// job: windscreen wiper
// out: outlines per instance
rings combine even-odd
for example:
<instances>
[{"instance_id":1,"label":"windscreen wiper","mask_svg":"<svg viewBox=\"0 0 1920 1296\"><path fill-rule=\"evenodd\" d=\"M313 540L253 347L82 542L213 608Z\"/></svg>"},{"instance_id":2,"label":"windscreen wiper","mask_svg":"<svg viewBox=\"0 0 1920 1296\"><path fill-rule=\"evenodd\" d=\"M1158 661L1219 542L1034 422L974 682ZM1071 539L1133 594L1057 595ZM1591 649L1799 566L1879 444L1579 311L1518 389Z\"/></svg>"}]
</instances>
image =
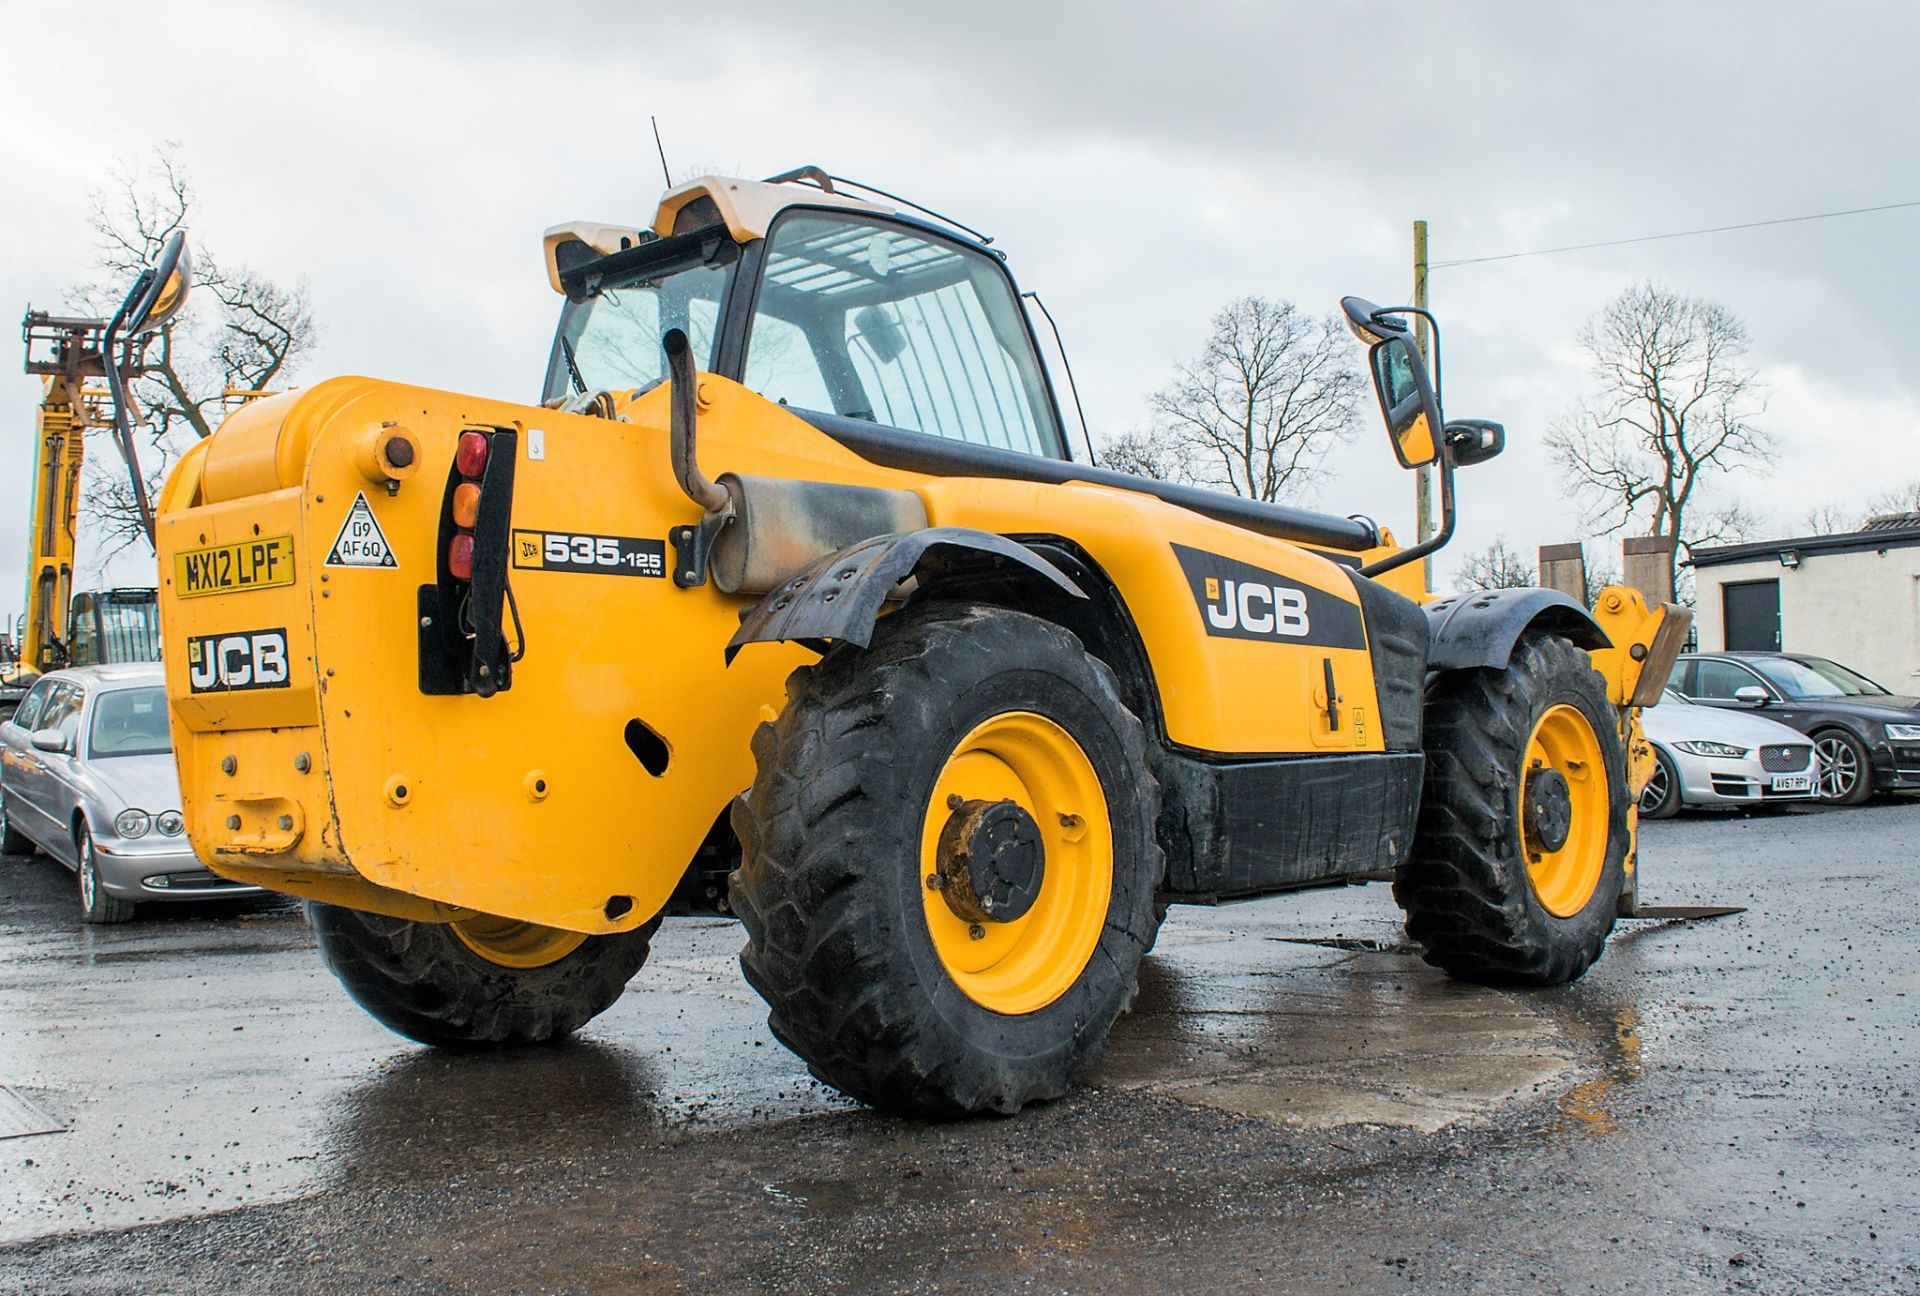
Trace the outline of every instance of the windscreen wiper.
<instances>
[{"instance_id":1,"label":"windscreen wiper","mask_svg":"<svg viewBox=\"0 0 1920 1296\"><path fill-rule=\"evenodd\" d=\"M571 382L577 394L584 395L588 389L577 363L573 346L563 334L559 338L560 344L570 377Z\"/></svg>"}]
</instances>

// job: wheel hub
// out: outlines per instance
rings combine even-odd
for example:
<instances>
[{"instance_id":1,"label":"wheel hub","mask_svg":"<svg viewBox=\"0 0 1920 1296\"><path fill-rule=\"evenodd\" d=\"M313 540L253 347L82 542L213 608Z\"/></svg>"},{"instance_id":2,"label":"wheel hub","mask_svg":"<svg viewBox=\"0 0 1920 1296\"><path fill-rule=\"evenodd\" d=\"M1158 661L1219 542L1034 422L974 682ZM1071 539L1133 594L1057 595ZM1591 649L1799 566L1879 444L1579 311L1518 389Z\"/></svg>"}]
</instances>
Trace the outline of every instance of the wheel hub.
<instances>
[{"instance_id":1,"label":"wheel hub","mask_svg":"<svg viewBox=\"0 0 1920 1296\"><path fill-rule=\"evenodd\" d=\"M1558 769L1542 768L1529 772L1524 810L1524 826L1528 840L1540 850L1549 853L1561 850L1569 838L1572 822L1572 801L1567 779Z\"/></svg>"},{"instance_id":2,"label":"wheel hub","mask_svg":"<svg viewBox=\"0 0 1920 1296\"><path fill-rule=\"evenodd\" d=\"M962 920L978 924L1012 922L1028 914L1040 894L1045 875L1045 849L1037 823L1026 809L1014 801L965 800L954 806L941 831L937 884L949 908Z\"/></svg>"}]
</instances>

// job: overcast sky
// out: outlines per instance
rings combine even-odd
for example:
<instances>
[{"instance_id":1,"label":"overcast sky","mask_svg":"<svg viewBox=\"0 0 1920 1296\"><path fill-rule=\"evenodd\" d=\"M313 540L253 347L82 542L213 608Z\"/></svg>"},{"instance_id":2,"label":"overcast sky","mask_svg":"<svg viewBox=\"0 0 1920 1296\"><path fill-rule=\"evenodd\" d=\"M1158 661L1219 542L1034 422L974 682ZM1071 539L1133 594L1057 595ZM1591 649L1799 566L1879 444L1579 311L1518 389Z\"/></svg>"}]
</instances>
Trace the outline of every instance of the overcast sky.
<instances>
[{"instance_id":1,"label":"overcast sky","mask_svg":"<svg viewBox=\"0 0 1920 1296\"><path fill-rule=\"evenodd\" d=\"M1920 4L1882 3L1085 4L977 3L968 6L736 0L731 4L106 3L80 7L0 0L8 125L0 129L0 307L55 306L89 268L88 198L115 164L176 140L199 195L194 240L279 279L307 278L324 338L299 380L354 372L506 397L536 399L559 302L545 284L538 239L545 226L574 217L646 224L663 183L646 120L657 114L676 179L699 167L755 177L809 162L904 193L994 234L1023 287L1041 290L1065 333L1097 440L1142 423L1145 395L1201 344L1214 309L1246 292L1332 309L1342 294L1405 300L1412 219L1428 219L1437 261L1920 199L1920 126L1909 88L1920 49ZM1747 322L1780 451L1774 471L1721 485L1790 535L1815 505L1846 505L1920 477L1920 394L1913 326L1920 208L1857 217L1436 271L1432 300L1446 327L1448 414L1504 420L1507 455L1462 474L1460 532L1439 571L1501 534L1524 552L1580 533L1541 440L1589 381L1573 338L1581 323L1628 283L1646 278L1727 304ZM1370 409L1315 503L1411 530L1411 492ZM7 361L0 386L15 432L0 460L0 517L24 518L35 381ZM0 524L0 582L21 582L26 527ZM140 565L120 562L110 576L134 584Z\"/></svg>"}]
</instances>

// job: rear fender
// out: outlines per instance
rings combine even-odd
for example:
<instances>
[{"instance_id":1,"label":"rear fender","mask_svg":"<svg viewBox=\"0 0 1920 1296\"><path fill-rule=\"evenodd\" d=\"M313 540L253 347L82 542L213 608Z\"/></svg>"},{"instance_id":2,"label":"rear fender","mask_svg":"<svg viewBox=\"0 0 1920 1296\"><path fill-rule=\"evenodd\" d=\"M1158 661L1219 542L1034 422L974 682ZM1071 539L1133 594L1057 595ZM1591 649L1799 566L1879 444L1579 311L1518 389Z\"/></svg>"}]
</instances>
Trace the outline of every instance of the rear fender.
<instances>
[{"instance_id":1,"label":"rear fender","mask_svg":"<svg viewBox=\"0 0 1920 1296\"><path fill-rule=\"evenodd\" d=\"M910 578L932 579L974 570L988 572L1016 567L1029 569L1074 598L1087 596L1052 563L1022 543L989 533L961 527L934 527L908 533L874 537L846 547L818 561L799 576L764 595L745 615L725 651L728 662L747 644L759 642L820 643L843 640L867 647L883 604Z\"/></svg>"},{"instance_id":2,"label":"rear fender","mask_svg":"<svg viewBox=\"0 0 1920 1296\"><path fill-rule=\"evenodd\" d=\"M1430 629L1431 647L1427 664L1431 671L1478 668L1503 669L1509 664L1514 647L1528 632L1555 633L1590 651L1609 648L1612 643L1598 622L1577 601L1558 591L1539 587L1474 591L1425 604Z\"/></svg>"}]
</instances>

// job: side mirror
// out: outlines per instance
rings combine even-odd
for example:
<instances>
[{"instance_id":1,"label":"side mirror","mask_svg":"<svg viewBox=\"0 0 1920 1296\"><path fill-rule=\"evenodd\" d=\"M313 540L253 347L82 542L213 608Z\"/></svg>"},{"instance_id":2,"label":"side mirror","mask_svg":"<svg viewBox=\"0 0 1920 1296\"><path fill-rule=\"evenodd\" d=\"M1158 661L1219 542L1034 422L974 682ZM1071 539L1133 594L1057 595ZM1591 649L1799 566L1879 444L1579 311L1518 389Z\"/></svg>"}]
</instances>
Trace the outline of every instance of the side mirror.
<instances>
[{"instance_id":1,"label":"side mirror","mask_svg":"<svg viewBox=\"0 0 1920 1296\"><path fill-rule=\"evenodd\" d=\"M1766 689L1756 684L1737 688L1734 694L1735 700L1746 706L1762 707L1768 704L1770 697Z\"/></svg>"},{"instance_id":2,"label":"side mirror","mask_svg":"<svg viewBox=\"0 0 1920 1296\"><path fill-rule=\"evenodd\" d=\"M1504 448L1504 426L1491 420L1475 419L1461 419L1446 423L1443 432L1450 460L1457 466L1469 466L1487 461L1499 455Z\"/></svg>"},{"instance_id":3,"label":"side mirror","mask_svg":"<svg viewBox=\"0 0 1920 1296\"><path fill-rule=\"evenodd\" d=\"M68 749L68 740L66 735L58 729L49 728L35 731L31 734L30 742L36 750L63 755Z\"/></svg>"},{"instance_id":4,"label":"side mirror","mask_svg":"<svg viewBox=\"0 0 1920 1296\"><path fill-rule=\"evenodd\" d=\"M122 329L126 336L140 336L160 329L183 309L190 288L192 273L191 257L186 245L183 231L175 231L168 239L154 265L137 280L124 307L125 317Z\"/></svg>"},{"instance_id":5,"label":"side mirror","mask_svg":"<svg viewBox=\"0 0 1920 1296\"><path fill-rule=\"evenodd\" d=\"M1428 380L1425 364L1410 337L1404 333L1383 338L1372 346L1369 359L1375 390L1396 456L1403 468L1415 468L1434 463L1439 456L1440 441L1437 431L1442 425L1441 411Z\"/></svg>"},{"instance_id":6,"label":"side mirror","mask_svg":"<svg viewBox=\"0 0 1920 1296\"><path fill-rule=\"evenodd\" d=\"M1442 414L1423 361L1404 322L1362 298L1350 296L1341 299L1342 311L1350 331L1369 348L1369 365L1377 397L1398 459L1403 468L1417 468L1433 463L1440 457Z\"/></svg>"}]
</instances>

